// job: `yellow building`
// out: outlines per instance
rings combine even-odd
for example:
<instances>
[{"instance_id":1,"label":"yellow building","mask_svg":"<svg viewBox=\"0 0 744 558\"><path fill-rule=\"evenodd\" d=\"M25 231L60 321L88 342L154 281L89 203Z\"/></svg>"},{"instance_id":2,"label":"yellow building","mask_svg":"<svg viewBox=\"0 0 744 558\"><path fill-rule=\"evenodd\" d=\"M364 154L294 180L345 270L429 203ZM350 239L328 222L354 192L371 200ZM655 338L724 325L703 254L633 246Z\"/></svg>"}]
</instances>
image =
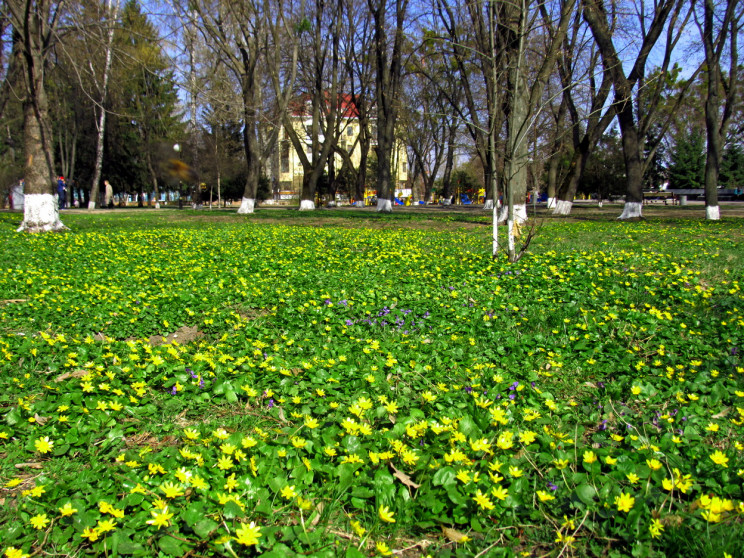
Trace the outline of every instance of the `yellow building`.
<instances>
[{"instance_id":1,"label":"yellow building","mask_svg":"<svg viewBox=\"0 0 744 558\"><path fill-rule=\"evenodd\" d=\"M278 175L279 195L280 200L299 200L304 172L300 158L286 132L283 128L278 135L278 162L275 166ZM345 96L341 101L339 110L342 115L339 130L338 146L349 154L352 165L358 170L361 159L361 148L357 140L360 130L358 114L350 96ZM408 160L405 145L402 141L396 139L396 147L393 154L392 175L395 180L394 189L397 193L407 186L408 174ZM302 107L291 120L296 134L305 145L305 152L308 158L312 158L312 141L310 135L312 120ZM337 174L343 166L343 157L337 153L333 153L333 166ZM372 153L376 148L376 136L375 121L372 119L372 143L370 147ZM368 181L372 188L368 189L369 197L375 196L374 185L375 177L369 176ZM343 199L351 193L339 191L336 199ZM326 173L330 165L326 164Z\"/></svg>"}]
</instances>

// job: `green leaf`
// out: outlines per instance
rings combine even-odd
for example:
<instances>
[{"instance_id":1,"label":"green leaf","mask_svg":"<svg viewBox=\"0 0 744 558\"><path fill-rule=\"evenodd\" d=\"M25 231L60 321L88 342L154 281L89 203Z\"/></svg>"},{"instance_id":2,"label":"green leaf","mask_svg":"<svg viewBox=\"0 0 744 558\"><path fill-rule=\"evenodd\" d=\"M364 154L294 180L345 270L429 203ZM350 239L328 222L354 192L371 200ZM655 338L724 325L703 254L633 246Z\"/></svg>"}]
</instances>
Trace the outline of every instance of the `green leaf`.
<instances>
[{"instance_id":1,"label":"green leaf","mask_svg":"<svg viewBox=\"0 0 744 558\"><path fill-rule=\"evenodd\" d=\"M162 537L158 541L158 548L166 554L171 556L180 557L184 555L188 548L183 542L170 536L167 535Z\"/></svg>"},{"instance_id":2,"label":"green leaf","mask_svg":"<svg viewBox=\"0 0 744 558\"><path fill-rule=\"evenodd\" d=\"M219 525L218 523L208 518L206 518L197 522L193 527L194 531L200 538L204 540L208 539L209 535L215 531Z\"/></svg>"},{"instance_id":3,"label":"green leaf","mask_svg":"<svg viewBox=\"0 0 744 558\"><path fill-rule=\"evenodd\" d=\"M594 502L594 498L596 491L593 486L586 484L582 484L576 488L575 492L578 498L584 503L588 505L592 504Z\"/></svg>"},{"instance_id":4,"label":"green leaf","mask_svg":"<svg viewBox=\"0 0 744 558\"><path fill-rule=\"evenodd\" d=\"M455 470L451 467L443 467L438 470L435 474L432 480L432 484L435 486L446 486L450 485L455 484L456 480L456 474Z\"/></svg>"}]
</instances>

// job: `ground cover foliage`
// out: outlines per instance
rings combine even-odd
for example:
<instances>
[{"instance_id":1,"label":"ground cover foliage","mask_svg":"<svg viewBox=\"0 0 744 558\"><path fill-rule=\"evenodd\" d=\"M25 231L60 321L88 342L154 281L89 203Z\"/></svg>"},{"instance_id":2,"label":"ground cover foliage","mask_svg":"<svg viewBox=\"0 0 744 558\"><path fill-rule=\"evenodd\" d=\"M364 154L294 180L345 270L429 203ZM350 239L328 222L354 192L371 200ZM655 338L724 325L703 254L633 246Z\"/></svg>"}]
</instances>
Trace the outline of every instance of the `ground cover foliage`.
<instances>
[{"instance_id":1,"label":"ground cover foliage","mask_svg":"<svg viewBox=\"0 0 744 558\"><path fill-rule=\"evenodd\" d=\"M212 221L184 211L185 216L66 215L69 233L31 236L14 233L17 215L0 215L0 354L3 390L0 394L0 550L7 555L266 556L399 556L742 556L744 502L744 401L741 221L547 222L529 254L517 264L491 259L487 227L438 230L436 226L399 228L409 217L386 216L347 229L338 217L329 226L285 224L235 216Z\"/></svg>"}]
</instances>

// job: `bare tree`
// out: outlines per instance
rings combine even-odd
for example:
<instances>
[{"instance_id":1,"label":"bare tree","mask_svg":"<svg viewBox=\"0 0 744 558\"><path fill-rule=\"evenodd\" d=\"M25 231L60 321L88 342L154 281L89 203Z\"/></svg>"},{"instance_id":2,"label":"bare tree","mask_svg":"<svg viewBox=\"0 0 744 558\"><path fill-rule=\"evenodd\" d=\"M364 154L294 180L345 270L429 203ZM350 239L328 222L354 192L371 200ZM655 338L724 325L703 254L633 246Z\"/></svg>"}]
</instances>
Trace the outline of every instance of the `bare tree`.
<instances>
[{"instance_id":1,"label":"bare tree","mask_svg":"<svg viewBox=\"0 0 744 558\"><path fill-rule=\"evenodd\" d=\"M22 47L24 78L24 135L23 139L25 164L24 176L25 182L24 219L18 231L36 232L60 230L65 228L59 218L59 208L54 192L54 164L48 102L45 87L45 65L54 45L59 18L64 2L53 2L49 0L7 0L6 5L11 23Z\"/></svg>"},{"instance_id":2,"label":"bare tree","mask_svg":"<svg viewBox=\"0 0 744 558\"><path fill-rule=\"evenodd\" d=\"M399 101L402 88L403 50L405 37L404 29L410 0L366 0L374 21L374 50L376 65L377 129L377 211L389 214L392 210L391 196L395 193L392 174L392 160L395 143L396 124L399 111ZM388 17L389 8L393 22L391 29ZM388 37L391 31L393 35L392 40Z\"/></svg>"},{"instance_id":3,"label":"bare tree","mask_svg":"<svg viewBox=\"0 0 744 558\"><path fill-rule=\"evenodd\" d=\"M641 38L641 45L634 64L626 75L621 57L614 43L614 39L608 20L608 16L603 0L582 0L584 18L591 30L606 67L612 78L615 96L613 105L621 132L627 184L625 208L619 219L642 217L643 185L642 137L640 133L633 102L633 90L644 78L648 57L668 23L671 31L677 28L675 24L685 5L684 0L662 0L655 2L650 23L647 28L646 14L639 10L639 27L637 31ZM665 57L670 55L680 36L667 33L667 39Z\"/></svg>"},{"instance_id":4,"label":"bare tree","mask_svg":"<svg viewBox=\"0 0 744 558\"><path fill-rule=\"evenodd\" d=\"M740 31L742 15L740 0L726 0L720 8L711 0L700 0L696 2L696 21L704 47L707 79L707 89L705 101L705 117L707 140L707 148L705 172L705 196L706 218L710 220L718 220L720 216L718 200L718 181L724 145L737 97L737 83L740 70L738 64L738 35ZM721 57L728 51L729 61L728 75L724 77L721 67ZM698 12L702 4L702 23ZM723 92L723 109L721 112L721 92Z\"/></svg>"},{"instance_id":5,"label":"bare tree","mask_svg":"<svg viewBox=\"0 0 744 558\"><path fill-rule=\"evenodd\" d=\"M100 72L95 68L92 59L88 60L89 72L96 90L96 103L93 108L96 112L96 151L93 176L91 184L88 209L95 209L99 198L99 191L102 169L104 149L105 128L107 115L105 105L108 94L109 82L113 53L114 34L120 5L119 0L106 0L106 5L103 22L103 27L105 34L104 66Z\"/></svg>"}]
</instances>

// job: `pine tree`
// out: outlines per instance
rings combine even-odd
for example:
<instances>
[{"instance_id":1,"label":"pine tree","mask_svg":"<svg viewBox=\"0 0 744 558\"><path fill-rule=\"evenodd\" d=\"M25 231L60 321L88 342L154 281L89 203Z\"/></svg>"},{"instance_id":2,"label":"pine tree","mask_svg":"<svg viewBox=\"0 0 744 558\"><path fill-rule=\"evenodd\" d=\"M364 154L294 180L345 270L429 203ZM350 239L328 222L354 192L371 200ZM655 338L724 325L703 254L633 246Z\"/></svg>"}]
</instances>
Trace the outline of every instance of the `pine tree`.
<instances>
[{"instance_id":1,"label":"pine tree","mask_svg":"<svg viewBox=\"0 0 744 558\"><path fill-rule=\"evenodd\" d=\"M744 150L740 144L735 142L729 144L724 151L720 170L719 183L723 186L730 189L744 189Z\"/></svg>"},{"instance_id":2,"label":"pine tree","mask_svg":"<svg viewBox=\"0 0 744 558\"><path fill-rule=\"evenodd\" d=\"M705 138L701 130L695 128L689 134L678 137L677 141L671 156L671 163L668 171L670 187L674 189L699 189L704 187L705 155Z\"/></svg>"}]
</instances>

